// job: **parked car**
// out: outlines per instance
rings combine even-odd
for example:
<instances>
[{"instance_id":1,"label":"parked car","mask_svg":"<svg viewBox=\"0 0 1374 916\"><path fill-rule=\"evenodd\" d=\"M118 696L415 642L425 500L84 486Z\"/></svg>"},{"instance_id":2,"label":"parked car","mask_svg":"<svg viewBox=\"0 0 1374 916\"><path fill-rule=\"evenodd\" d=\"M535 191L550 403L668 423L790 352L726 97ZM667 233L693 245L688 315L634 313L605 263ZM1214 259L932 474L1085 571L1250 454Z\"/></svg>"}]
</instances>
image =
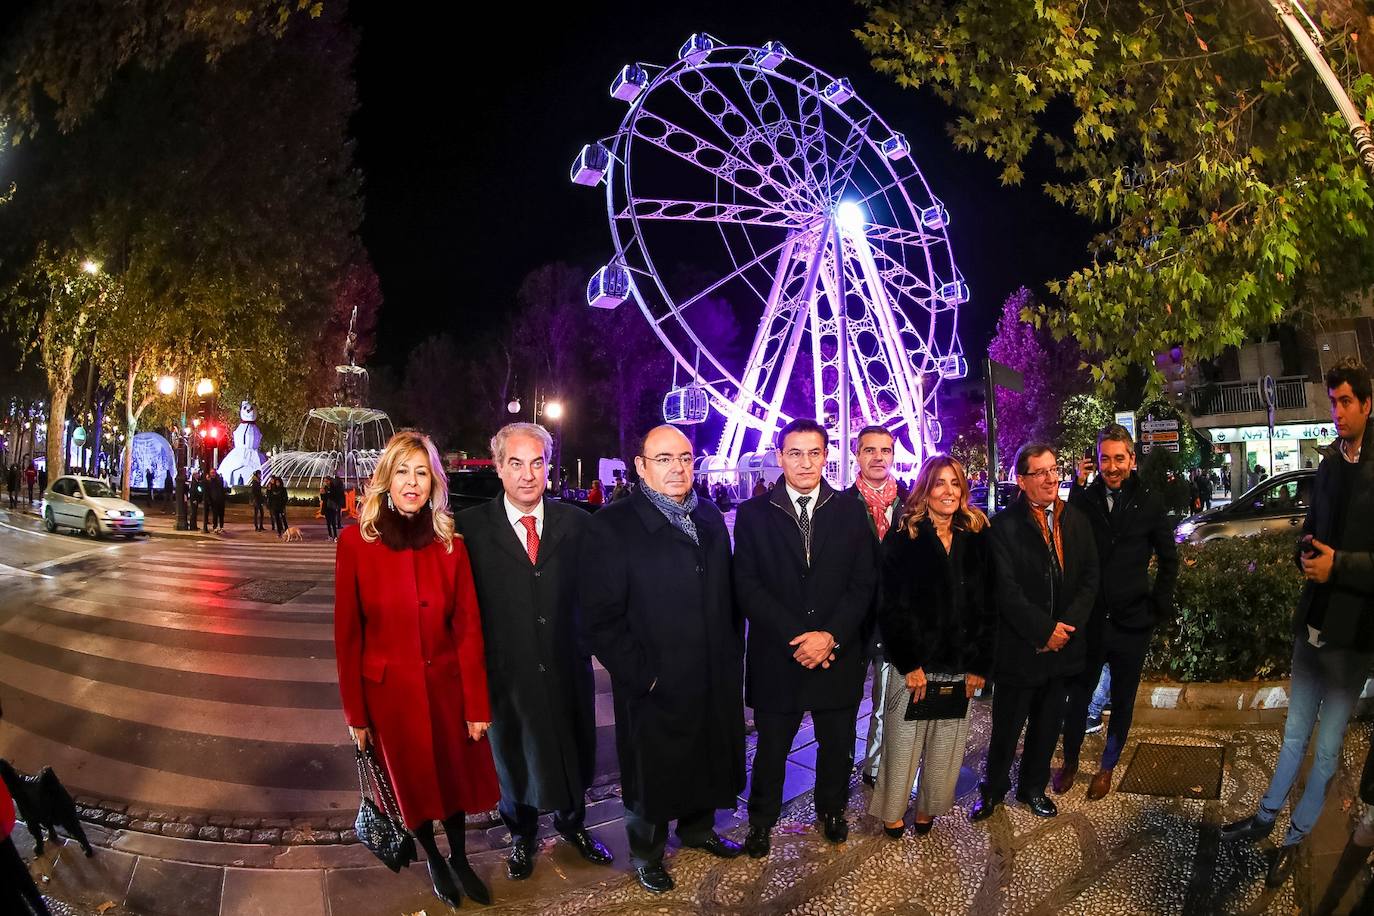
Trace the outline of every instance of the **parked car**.
<instances>
[{"instance_id":1,"label":"parked car","mask_svg":"<svg viewBox=\"0 0 1374 916\"><path fill-rule=\"evenodd\" d=\"M66 475L53 480L45 492L41 509L46 529L51 533L63 527L78 530L93 538L98 538L104 533L118 533L130 538L144 530L144 512L132 503L122 499L105 480L75 475Z\"/></svg>"},{"instance_id":2,"label":"parked car","mask_svg":"<svg viewBox=\"0 0 1374 916\"><path fill-rule=\"evenodd\" d=\"M503 491L502 483L494 467L478 467L451 471L447 474L450 509L455 512L484 503L500 495Z\"/></svg>"},{"instance_id":3,"label":"parked car","mask_svg":"<svg viewBox=\"0 0 1374 916\"><path fill-rule=\"evenodd\" d=\"M1008 507L1015 499L1019 489L1015 483L1008 481L997 482L997 507L999 511ZM989 512L988 499L989 487L985 484L979 484L970 488L970 503L986 512Z\"/></svg>"},{"instance_id":4,"label":"parked car","mask_svg":"<svg viewBox=\"0 0 1374 916\"><path fill-rule=\"evenodd\" d=\"M1220 538L1252 535L1267 531L1292 531L1296 537L1308 511L1311 489L1315 474L1315 469L1299 469L1266 479L1228 505L1211 509L1187 518L1176 526L1175 537L1178 542L1202 543Z\"/></svg>"}]
</instances>

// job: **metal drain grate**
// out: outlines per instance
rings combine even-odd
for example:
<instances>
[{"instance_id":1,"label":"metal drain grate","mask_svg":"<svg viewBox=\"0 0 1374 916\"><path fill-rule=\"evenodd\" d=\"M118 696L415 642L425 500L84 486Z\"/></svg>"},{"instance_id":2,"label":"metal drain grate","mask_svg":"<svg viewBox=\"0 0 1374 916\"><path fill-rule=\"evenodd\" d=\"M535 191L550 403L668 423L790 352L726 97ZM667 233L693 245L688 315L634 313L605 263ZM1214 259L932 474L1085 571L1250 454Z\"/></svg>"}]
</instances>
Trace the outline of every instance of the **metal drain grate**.
<instances>
[{"instance_id":1,"label":"metal drain grate","mask_svg":"<svg viewBox=\"0 0 1374 916\"><path fill-rule=\"evenodd\" d=\"M283 604L288 602L314 587L317 583L312 580L291 580L253 579L219 592L219 596L277 604Z\"/></svg>"},{"instance_id":2,"label":"metal drain grate","mask_svg":"<svg viewBox=\"0 0 1374 916\"><path fill-rule=\"evenodd\" d=\"M1196 799L1219 799L1222 785L1225 748L1218 746L1196 746L1150 743L1140 743L1119 786L1118 791L1138 794Z\"/></svg>"}]
</instances>

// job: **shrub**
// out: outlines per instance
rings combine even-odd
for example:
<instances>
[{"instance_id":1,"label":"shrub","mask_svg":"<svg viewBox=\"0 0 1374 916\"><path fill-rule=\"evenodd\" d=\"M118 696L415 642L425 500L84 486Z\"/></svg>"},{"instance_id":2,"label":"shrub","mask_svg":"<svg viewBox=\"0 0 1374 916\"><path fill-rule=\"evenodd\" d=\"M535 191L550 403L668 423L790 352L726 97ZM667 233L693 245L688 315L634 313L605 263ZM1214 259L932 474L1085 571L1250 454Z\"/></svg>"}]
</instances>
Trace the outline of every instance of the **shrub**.
<instances>
[{"instance_id":1,"label":"shrub","mask_svg":"<svg viewBox=\"0 0 1374 916\"><path fill-rule=\"evenodd\" d=\"M1146 672L1181 681L1216 681L1287 677L1290 672L1292 647L1292 617L1304 583L1293 559L1296 537L1287 531L1249 537L1222 539L1203 545L1180 545L1180 571L1173 618L1159 622L1146 663Z\"/></svg>"}]
</instances>

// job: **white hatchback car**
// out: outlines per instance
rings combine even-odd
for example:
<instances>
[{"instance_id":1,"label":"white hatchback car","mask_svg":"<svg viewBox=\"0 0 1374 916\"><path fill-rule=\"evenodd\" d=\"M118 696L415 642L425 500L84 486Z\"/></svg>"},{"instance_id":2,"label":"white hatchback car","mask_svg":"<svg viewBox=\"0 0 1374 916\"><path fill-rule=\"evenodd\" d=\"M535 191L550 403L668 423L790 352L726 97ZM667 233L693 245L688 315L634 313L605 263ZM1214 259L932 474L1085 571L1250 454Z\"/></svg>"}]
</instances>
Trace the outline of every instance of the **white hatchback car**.
<instances>
[{"instance_id":1,"label":"white hatchback car","mask_svg":"<svg viewBox=\"0 0 1374 916\"><path fill-rule=\"evenodd\" d=\"M105 532L122 534L131 537L141 532L144 526L144 512L131 503L119 497L105 480L68 474L53 481L44 494L42 514L46 529L51 532L61 528L70 528L82 531L92 538L98 538Z\"/></svg>"}]
</instances>

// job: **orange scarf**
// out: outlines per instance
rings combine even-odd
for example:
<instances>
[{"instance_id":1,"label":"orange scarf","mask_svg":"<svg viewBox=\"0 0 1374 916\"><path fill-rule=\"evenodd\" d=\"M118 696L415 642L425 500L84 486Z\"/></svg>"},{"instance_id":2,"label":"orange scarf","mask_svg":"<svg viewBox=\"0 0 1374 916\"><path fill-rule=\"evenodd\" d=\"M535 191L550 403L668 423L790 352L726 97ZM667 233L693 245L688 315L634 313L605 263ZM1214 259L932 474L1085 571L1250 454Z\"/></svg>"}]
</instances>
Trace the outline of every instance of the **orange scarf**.
<instances>
[{"instance_id":1,"label":"orange scarf","mask_svg":"<svg viewBox=\"0 0 1374 916\"><path fill-rule=\"evenodd\" d=\"M1060 570L1064 570L1062 519L1065 505L1061 498L1055 497L1054 506L1055 531L1052 535L1048 528L1043 509L1038 508L1028 501L1031 515L1045 540L1047 545L1052 545L1058 558Z\"/></svg>"}]
</instances>

